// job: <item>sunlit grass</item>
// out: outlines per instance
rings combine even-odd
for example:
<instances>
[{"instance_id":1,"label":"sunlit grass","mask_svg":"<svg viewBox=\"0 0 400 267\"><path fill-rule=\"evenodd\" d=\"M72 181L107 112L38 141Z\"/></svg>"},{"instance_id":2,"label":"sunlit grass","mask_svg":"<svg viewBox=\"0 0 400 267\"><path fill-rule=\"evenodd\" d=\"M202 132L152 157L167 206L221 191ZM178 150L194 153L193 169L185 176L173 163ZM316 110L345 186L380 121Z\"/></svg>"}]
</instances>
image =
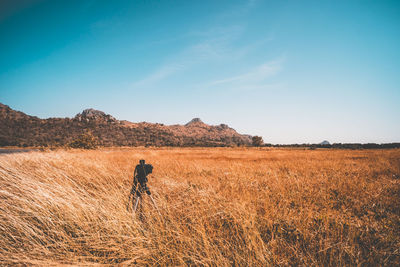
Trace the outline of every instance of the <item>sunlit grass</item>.
<instances>
[{"instance_id":1,"label":"sunlit grass","mask_svg":"<svg viewBox=\"0 0 400 267\"><path fill-rule=\"evenodd\" d=\"M293 264L316 265L354 265L358 264L395 265L400 264L400 150L372 150L356 151L334 150L271 150L238 148L182 149L164 149L137 148L87 151L76 150L24 153L0 156L0 264L22 263L43 265L50 264L120 263L158 265L242 265L256 266ZM162 219L145 196L142 219L125 210L135 165L142 158L154 166L154 172L149 177L149 186L160 209Z\"/></svg>"}]
</instances>

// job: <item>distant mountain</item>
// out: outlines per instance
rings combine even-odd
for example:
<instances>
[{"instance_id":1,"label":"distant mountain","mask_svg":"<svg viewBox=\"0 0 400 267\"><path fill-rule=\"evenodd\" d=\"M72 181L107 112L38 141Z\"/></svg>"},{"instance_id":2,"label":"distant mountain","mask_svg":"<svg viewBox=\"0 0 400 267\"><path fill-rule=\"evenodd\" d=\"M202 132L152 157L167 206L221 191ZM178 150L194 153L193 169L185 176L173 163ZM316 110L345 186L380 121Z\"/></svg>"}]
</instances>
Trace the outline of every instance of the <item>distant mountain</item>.
<instances>
[{"instance_id":1,"label":"distant mountain","mask_svg":"<svg viewBox=\"0 0 400 267\"><path fill-rule=\"evenodd\" d=\"M68 144L74 140L81 134L89 131L99 139L99 145L106 146L218 146L247 145L251 144L251 136L238 134L235 130L224 124L214 126L206 124L197 117L184 125L171 125L169 126L157 123L146 123L148 122L135 123L123 120L118 120L112 116L101 111L93 109L86 109L72 118L55 118L41 119L37 117L28 115L22 112L13 110L8 106L0 103L0 146L60 146Z\"/></svg>"}]
</instances>

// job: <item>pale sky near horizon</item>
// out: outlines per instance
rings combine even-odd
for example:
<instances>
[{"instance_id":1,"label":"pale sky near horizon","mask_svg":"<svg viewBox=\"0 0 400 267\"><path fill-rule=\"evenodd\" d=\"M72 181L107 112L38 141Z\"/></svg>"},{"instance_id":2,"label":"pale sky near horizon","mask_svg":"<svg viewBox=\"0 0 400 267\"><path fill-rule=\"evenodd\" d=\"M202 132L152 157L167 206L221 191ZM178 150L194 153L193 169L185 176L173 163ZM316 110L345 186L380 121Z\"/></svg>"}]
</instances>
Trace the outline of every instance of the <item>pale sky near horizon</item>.
<instances>
[{"instance_id":1,"label":"pale sky near horizon","mask_svg":"<svg viewBox=\"0 0 400 267\"><path fill-rule=\"evenodd\" d=\"M333 142L400 142L400 1L264 1L260 0L236 1L99 1L0 0L0 102L25 113L43 118L54 117L72 117L86 108L99 109L121 120L157 122L167 124L183 124L198 116L207 124L227 124L241 133L262 136L266 143L316 143L326 140Z\"/></svg>"}]
</instances>

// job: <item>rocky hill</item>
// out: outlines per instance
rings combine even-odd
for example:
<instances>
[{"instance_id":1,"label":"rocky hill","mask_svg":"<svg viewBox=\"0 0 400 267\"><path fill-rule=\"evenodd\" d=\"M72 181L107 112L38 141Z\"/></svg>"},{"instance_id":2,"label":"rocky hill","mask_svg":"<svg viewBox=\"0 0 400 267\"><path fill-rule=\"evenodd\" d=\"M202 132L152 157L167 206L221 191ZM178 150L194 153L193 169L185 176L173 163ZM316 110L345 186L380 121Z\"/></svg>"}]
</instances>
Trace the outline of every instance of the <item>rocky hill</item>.
<instances>
[{"instance_id":1,"label":"rocky hill","mask_svg":"<svg viewBox=\"0 0 400 267\"><path fill-rule=\"evenodd\" d=\"M41 119L37 117L28 115L22 112L14 110L7 106L0 103L0 146L60 146L67 145L77 138L81 134L90 131L94 136L98 138L99 145L104 146L220 146L247 145L251 144L251 136L239 134L233 129L224 124L213 126L203 123L199 118L195 118L185 125L174 125L168 126L163 124L142 122L140 123L118 120L112 116L100 111L92 109L87 109L77 115L73 118L55 118Z\"/></svg>"}]
</instances>

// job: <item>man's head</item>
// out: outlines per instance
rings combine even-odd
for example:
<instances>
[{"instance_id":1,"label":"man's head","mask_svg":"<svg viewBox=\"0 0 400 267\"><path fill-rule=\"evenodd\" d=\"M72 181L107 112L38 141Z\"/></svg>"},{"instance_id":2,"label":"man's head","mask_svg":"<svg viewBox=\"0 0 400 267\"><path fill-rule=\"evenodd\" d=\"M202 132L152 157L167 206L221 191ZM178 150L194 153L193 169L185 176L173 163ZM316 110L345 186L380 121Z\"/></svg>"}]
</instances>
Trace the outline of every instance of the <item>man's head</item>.
<instances>
[{"instance_id":1,"label":"man's head","mask_svg":"<svg viewBox=\"0 0 400 267\"><path fill-rule=\"evenodd\" d=\"M144 165L145 163L145 159L144 161L143 159L139 161L140 165Z\"/></svg>"}]
</instances>

